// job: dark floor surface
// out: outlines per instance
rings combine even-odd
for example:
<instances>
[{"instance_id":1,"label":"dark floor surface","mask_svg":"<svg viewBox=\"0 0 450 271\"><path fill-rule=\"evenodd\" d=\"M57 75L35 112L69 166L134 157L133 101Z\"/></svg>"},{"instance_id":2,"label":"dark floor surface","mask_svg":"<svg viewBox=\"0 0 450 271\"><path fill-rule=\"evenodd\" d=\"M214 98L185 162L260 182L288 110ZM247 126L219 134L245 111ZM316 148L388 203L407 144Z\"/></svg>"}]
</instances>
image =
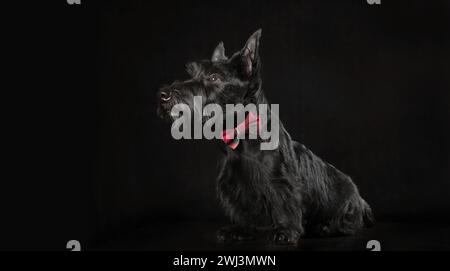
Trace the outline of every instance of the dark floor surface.
<instances>
[{"instance_id":1,"label":"dark floor surface","mask_svg":"<svg viewBox=\"0 0 450 271\"><path fill-rule=\"evenodd\" d=\"M366 245L369 240L378 240L381 245L381 250L450 250L450 225L428 224L417 224L378 222L374 227L366 229L354 236L327 238L302 238L297 247L276 246L265 244L261 242L252 242L230 245L217 244L215 238L215 232L220 227L219 223L211 223L191 222L187 223L156 223L131 232L113 241L108 242L98 248L102 250L162 250L191 251L220 250L285 250L318 251L354 250L358 251L367 250Z\"/></svg>"}]
</instances>

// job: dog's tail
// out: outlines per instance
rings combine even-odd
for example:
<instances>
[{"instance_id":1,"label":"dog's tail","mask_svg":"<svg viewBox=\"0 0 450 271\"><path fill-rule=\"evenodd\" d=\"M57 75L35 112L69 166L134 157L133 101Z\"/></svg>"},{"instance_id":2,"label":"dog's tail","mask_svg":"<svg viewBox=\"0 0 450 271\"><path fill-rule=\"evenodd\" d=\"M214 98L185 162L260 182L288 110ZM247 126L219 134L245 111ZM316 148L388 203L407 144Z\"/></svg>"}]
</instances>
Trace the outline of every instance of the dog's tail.
<instances>
[{"instance_id":1,"label":"dog's tail","mask_svg":"<svg viewBox=\"0 0 450 271\"><path fill-rule=\"evenodd\" d=\"M376 221L371 208L365 200L361 198L361 202L363 207L363 216L364 226L367 227L373 227Z\"/></svg>"}]
</instances>

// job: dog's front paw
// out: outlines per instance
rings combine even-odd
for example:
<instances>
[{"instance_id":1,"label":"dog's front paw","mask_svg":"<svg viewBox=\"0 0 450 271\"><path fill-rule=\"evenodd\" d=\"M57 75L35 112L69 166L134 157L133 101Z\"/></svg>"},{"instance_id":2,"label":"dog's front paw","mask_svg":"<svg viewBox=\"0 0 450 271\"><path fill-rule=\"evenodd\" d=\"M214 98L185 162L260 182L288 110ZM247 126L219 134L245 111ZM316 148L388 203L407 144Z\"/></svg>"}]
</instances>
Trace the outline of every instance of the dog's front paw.
<instances>
[{"instance_id":1,"label":"dog's front paw","mask_svg":"<svg viewBox=\"0 0 450 271\"><path fill-rule=\"evenodd\" d=\"M243 241L247 241L254 240L255 236L255 234L253 230L236 226L226 226L218 230L217 234L217 238L218 242L223 243L229 243Z\"/></svg>"},{"instance_id":2,"label":"dog's front paw","mask_svg":"<svg viewBox=\"0 0 450 271\"><path fill-rule=\"evenodd\" d=\"M273 237L273 241L275 244L282 245L296 245L300 237L300 234L296 231L292 229L286 228L280 228L275 230Z\"/></svg>"}]
</instances>

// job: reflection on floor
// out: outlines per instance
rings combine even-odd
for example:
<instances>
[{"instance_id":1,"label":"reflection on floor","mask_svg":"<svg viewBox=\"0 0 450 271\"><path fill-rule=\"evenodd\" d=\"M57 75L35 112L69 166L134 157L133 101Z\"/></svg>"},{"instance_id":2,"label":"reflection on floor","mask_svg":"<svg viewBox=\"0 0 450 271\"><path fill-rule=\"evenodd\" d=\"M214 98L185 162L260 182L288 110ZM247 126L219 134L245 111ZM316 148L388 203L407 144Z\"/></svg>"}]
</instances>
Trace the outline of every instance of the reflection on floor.
<instances>
[{"instance_id":1,"label":"reflection on floor","mask_svg":"<svg viewBox=\"0 0 450 271\"><path fill-rule=\"evenodd\" d=\"M328 238L302 238L297 247L287 247L270 245L259 242L251 242L229 245L216 244L215 232L221 226L217 223L209 223L190 222L188 223L156 223L140 229L99 247L102 250L174 250L178 251L201 250L291 250L310 251L333 250L348 250L365 251L368 240L376 240L380 242L382 250L450 250L450 225L392 223L378 222L375 227L364 230L355 236Z\"/></svg>"}]
</instances>

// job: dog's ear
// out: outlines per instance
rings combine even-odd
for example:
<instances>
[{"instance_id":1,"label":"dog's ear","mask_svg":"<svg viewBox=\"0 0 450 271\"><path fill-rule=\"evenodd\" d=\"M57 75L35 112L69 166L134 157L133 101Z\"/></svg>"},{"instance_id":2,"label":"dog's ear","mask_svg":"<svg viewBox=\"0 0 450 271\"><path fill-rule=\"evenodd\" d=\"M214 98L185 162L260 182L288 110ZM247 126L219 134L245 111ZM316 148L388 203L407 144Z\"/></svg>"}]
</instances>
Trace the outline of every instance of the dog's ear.
<instances>
[{"instance_id":1,"label":"dog's ear","mask_svg":"<svg viewBox=\"0 0 450 271\"><path fill-rule=\"evenodd\" d=\"M212 55L211 60L212 61L214 62L219 61L223 61L228 59L225 54L225 50L223 42L220 42L216 47Z\"/></svg>"},{"instance_id":2,"label":"dog's ear","mask_svg":"<svg viewBox=\"0 0 450 271\"><path fill-rule=\"evenodd\" d=\"M260 29L254 33L252 34L241 51L240 54L243 66L244 71L247 76L250 76L255 73L259 66L260 65L259 54L258 50L259 50L260 39L262 30Z\"/></svg>"}]
</instances>

